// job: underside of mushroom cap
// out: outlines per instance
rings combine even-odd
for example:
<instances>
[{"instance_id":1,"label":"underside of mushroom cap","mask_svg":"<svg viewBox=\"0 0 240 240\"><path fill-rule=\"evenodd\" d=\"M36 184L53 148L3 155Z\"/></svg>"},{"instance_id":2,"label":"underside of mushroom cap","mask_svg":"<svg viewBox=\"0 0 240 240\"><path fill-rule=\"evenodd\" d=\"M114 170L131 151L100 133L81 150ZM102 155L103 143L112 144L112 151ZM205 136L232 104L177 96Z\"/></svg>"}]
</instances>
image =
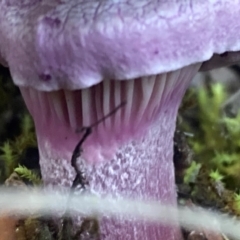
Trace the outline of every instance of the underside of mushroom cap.
<instances>
[{"instance_id":1,"label":"underside of mushroom cap","mask_svg":"<svg viewBox=\"0 0 240 240\"><path fill-rule=\"evenodd\" d=\"M214 54L212 58L209 60L203 63L201 67L200 71L206 71L210 70L214 68L217 68L226 66L235 64L239 62L240 62L240 53L239 51L237 52L226 52L222 54Z\"/></svg>"},{"instance_id":2,"label":"underside of mushroom cap","mask_svg":"<svg viewBox=\"0 0 240 240\"><path fill-rule=\"evenodd\" d=\"M7 66L7 64L3 57L2 55L1 57L1 51L0 53L0 65Z\"/></svg>"},{"instance_id":3,"label":"underside of mushroom cap","mask_svg":"<svg viewBox=\"0 0 240 240\"><path fill-rule=\"evenodd\" d=\"M152 0L107 0L103 1L73 0L62 1L52 0L1 0L0 5L0 50L11 71L15 84L22 86L30 86L40 90L49 91L61 89L77 89L89 87L105 79L114 79L118 80L129 79L172 71L197 62L203 62L209 60L214 53L221 54L228 51L240 51L240 21L239 23L240 0L194 0L182 0L178 1Z\"/></svg>"}]
</instances>

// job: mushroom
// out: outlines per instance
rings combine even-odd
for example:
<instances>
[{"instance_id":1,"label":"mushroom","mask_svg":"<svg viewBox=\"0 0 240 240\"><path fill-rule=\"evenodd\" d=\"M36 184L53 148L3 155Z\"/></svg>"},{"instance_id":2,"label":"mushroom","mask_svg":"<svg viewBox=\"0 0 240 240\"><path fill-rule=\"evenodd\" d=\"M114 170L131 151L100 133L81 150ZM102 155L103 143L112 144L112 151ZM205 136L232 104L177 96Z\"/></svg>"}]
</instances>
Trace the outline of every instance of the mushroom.
<instances>
[{"instance_id":1,"label":"mushroom","mask_svg":"<svg viewBox=\"0 0 240 240\"><path fill-rule=\"evenodd\" d=\"M83 152L78 159L79 167L87 180L86 191L101 196L109 194L116 198L127 197L144 200L152 199L174 205L176 201L175 183L173 161L173 136L177 111L183 95L190 81L200 69L205 70L235 61L240 59L240 24L239 20L240 1L230 1L215 0L198 1L132 0L106 1L70 0L66 1L48 0L0 0L0 59L9 67L14 83L18 85L28 108L34 119L40 153L40 162L43 179L46 187L54 188L58 186L69 188L76 174L71 165L72 153L82 134L75 131L79 128L89 126L106 115L123 101L127 104L94 128L91 134L82 145ZM126 220L118 216L114 218L105 215L100 219L101 239L176 240L181 239L181 232L176 220L171 226L154 224L143 221Z\"/></svg>"}]
</instances>

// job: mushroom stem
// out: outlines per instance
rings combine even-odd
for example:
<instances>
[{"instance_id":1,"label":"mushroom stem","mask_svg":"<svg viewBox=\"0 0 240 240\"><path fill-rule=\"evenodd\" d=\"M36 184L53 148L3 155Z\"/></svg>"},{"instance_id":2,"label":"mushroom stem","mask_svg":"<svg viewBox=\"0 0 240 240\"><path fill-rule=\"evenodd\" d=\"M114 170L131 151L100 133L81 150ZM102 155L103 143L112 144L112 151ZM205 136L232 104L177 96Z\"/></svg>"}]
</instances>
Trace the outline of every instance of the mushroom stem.
<instances>
[{"instance_id":1,"label":"mushroom stem","mask_svg":"<svg viewBox=\"0 0 240 240\"><path fill-rule=\"evenodd\" d=\"M105 81L88 89L72 91L62 90L54 92L41 92L28 88L21 87L21 91L28 107L34 119L36 128L40 153L40 162L43 179L46 186L52 188L56 186L70 187L75 176L75 172L71 165L72 152L82 136L75 132L80 127L88 126L100 119L121 103L126 100L126 106L122 107L112 116L106 119L94 128L91 134L82 145L82 154L78 159L78 166L84 174L87 184L84 191L102 196L110 194L117 199L123 197L136 198L142 200L156 200L170 204L176 205L175 180L173 162L173 136L177 111L183 95L188 84L199 68L201 64L195 64L173 72L126 81ZM170 226L149 223L143 220L138 222L131 220L131 215L127 220L118 215L113 219L106 215L99 219L100 225L100 235L103 240L114 239L135 240L166 240L177 240L181 239L180 229L177 225L177 220ZM82 219L80 215L76 224L81 223Z\"/></svg>"}]
</instances>

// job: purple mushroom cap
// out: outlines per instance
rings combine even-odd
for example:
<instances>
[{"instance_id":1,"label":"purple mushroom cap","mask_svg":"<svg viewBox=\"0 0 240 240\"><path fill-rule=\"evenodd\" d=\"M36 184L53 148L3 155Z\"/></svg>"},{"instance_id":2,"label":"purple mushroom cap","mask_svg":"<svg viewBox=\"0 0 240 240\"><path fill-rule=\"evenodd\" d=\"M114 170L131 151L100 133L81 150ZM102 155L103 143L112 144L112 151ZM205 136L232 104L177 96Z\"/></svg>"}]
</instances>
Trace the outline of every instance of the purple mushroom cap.
<instances>
[{"instance_id":1,"label":"purple mushroom cap","mask_svg":"<svg viewBox=\"0 0 240 240\"><path fill-rule=\"evenodd\" d=\"M9 67L14 83L19 86L28 108L34 119L40 153L40 163L45 187L70 187L75 174L70 162L72 153L81 136L75 129L90 125L107 114L124 100L127 104L115 114L93 129L93 132L82 146L83 154L79 157L80 167L87 179L87 192L101 196L109 194L116 198L127 197L145 200L152 199L176 205L176 198L173 160L173 137L177 112L182 97L190 81L197 72L234 63L240 60L240 4L240 0L187 0L172 1L158 0L99 0L0 0L0 62ZM105 240L119 239L128 240L181 240L181 232L176 220L172 225L153 224L145 221L135 221L117 216L113 218L106 215L100 219L100 239ZM79 215L78 224L83 219Z\"/></svg>"},{"instance_id":2,"label":"purple mushroom cap","mask_svg":"<svg viewBox=\"0 0 240 240\"><path fill-rule=\"evenodd\" d=\"M98 1L70 0L66 1L28 0L2 0L0 18L0 52L9 66L15 83L20 86L30 86L39 90L50 91L60 89L77 89L89 87L100 82L104 79L114 79L118 80L129 79L172 71L195 63L209 60L214 53L219 54L229 51L238 51L240 47L240 23L235 20L239 17L240 7L239 1L224 0L168 1L138 0L120 1Z\"/></svg>"}]
</instances>

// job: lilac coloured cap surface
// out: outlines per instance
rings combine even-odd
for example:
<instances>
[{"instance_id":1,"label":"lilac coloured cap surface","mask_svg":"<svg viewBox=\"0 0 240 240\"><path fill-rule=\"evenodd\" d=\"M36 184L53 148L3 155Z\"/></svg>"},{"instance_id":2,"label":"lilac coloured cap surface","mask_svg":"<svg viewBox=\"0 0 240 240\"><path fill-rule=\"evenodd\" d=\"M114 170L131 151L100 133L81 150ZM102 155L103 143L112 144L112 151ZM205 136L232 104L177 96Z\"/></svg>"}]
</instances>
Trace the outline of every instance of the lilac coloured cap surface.
<instances>
[{"instance_id":1,"label":"lilac coloured cap surface","mask_svg":"<svg viewBox=\"0 0 240 240\"><path fill-rule=\"evenodd\" d=\"M114 79L123 80L175 70L194 63L206 61L211 58L214 53L220 54L229 51L240 51L240 0L137 0L97 0L93 1L85 0L0 0L0 54L9 67L15 83L21 86L31 86L37 89L49 91L62 88L69 89L86 88L105 79Z\"/></svg>"}]
</instances>

